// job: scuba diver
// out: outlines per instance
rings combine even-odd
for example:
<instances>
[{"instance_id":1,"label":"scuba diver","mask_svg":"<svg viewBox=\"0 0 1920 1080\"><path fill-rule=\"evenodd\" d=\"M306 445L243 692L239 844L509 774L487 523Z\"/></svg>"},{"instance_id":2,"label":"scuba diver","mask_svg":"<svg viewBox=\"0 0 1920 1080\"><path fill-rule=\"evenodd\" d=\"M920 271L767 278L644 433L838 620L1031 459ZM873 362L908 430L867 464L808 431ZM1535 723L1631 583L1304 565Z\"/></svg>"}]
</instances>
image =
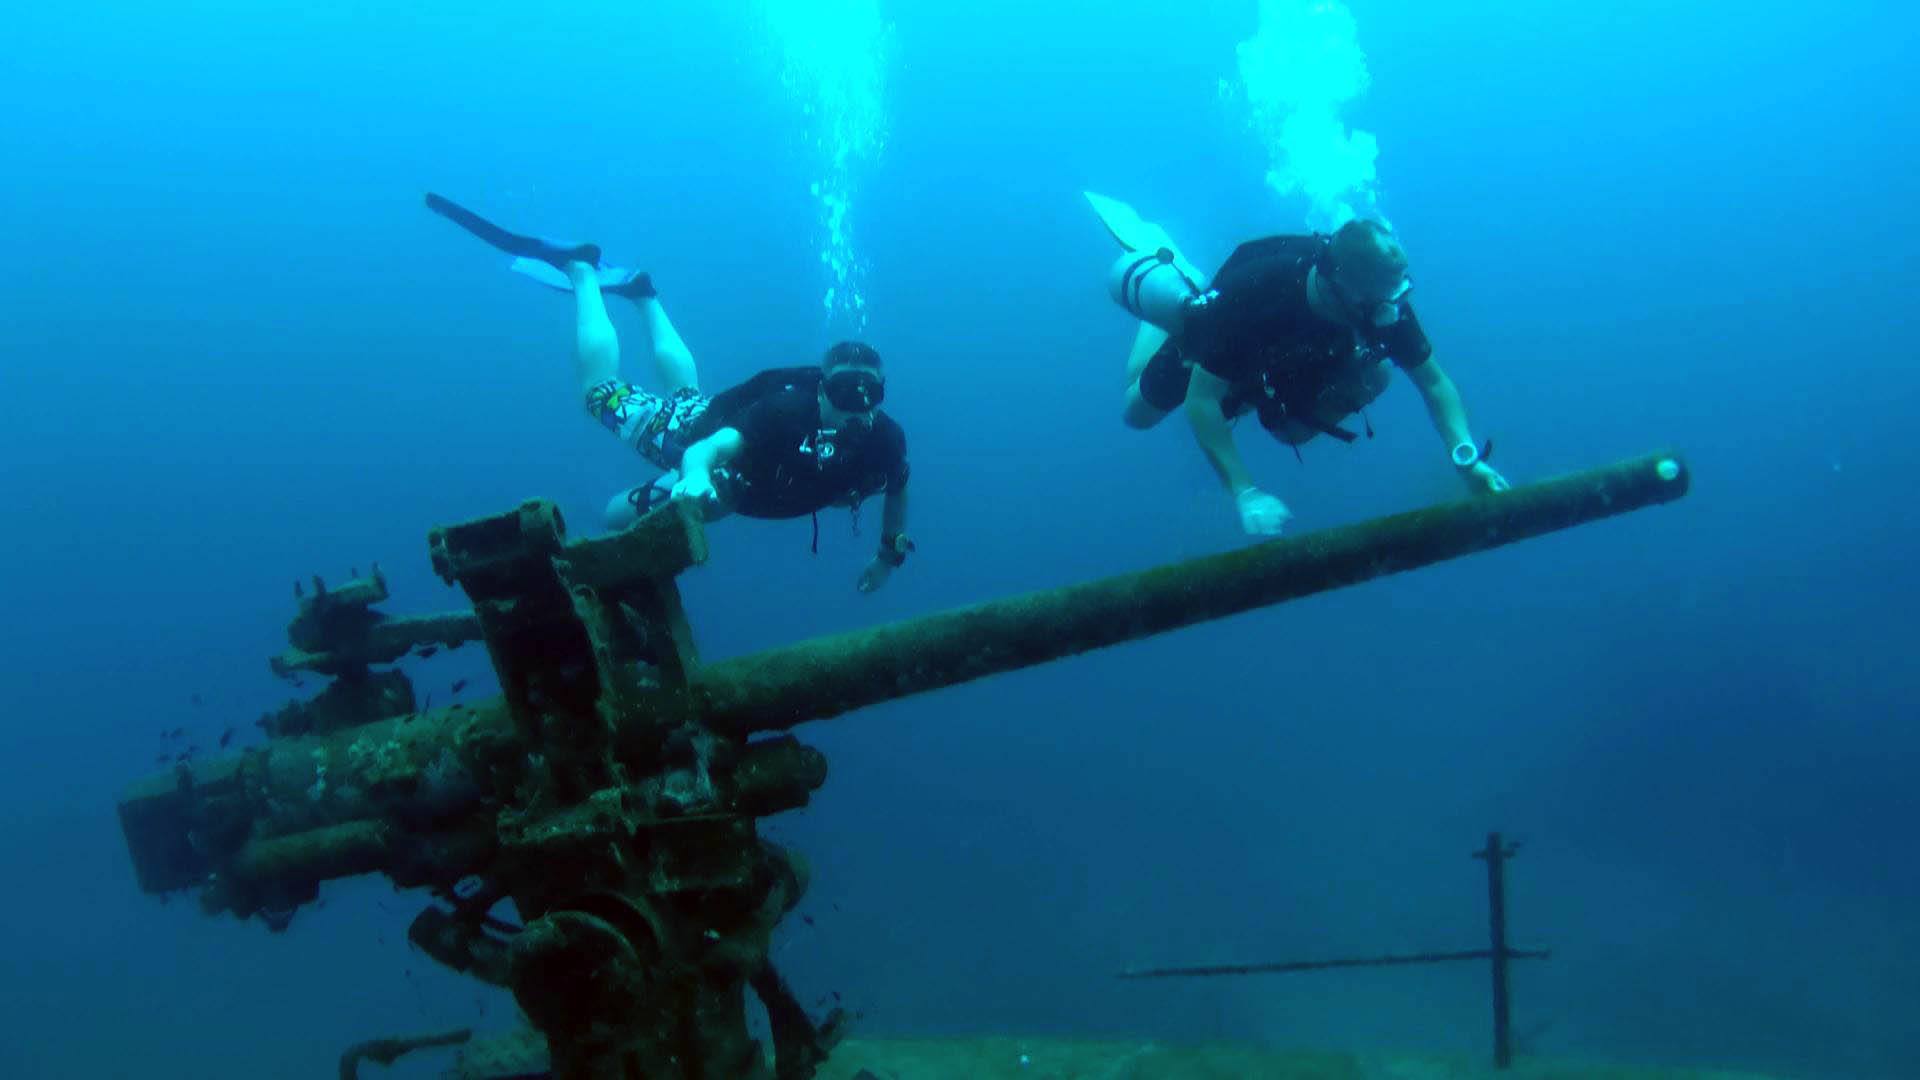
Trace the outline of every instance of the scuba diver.
<instances>
[{"instance_id":1,"label":"scuba diver","mask_svg":"<svg viewBox=\"0 0 1920 1080\"><path fill-rule=\"evenodd\" d=\"M671 500L695 501L709 521L734 513L756 518L814 517L814 550L818 545L818 512L839 505L856 511L867 497L884 493L881 546L857 582L862 593L879 589L915 546L906 536L908 467L905 434L900 425L880 410L886 380L879 353L866 343L848 341L831 346L817 366L770 369L713 396L701 393L693 357L660 303L649 274L602 265L597 245L561 243L510 232L441 196L428 193L426 207L515 259L511 268L574 297L576 320L575 370L588 413L663 473L613 498L606 509L609 529L627 528L646 512ZM652 393L620 379L620 344L604 303L604 293L627 297L642 310L649 358L660 389Z\"/></svg>"},{"instance_id":2,"label":"scuba diver","mask_svg":"<svg viewBox=\"0 0 1920 1080\"><path fill-rule=\"evenodd\" d=\"M1242 243L1208 283L1159 227L1143 222L1127 204L1088 192L1087 199L1125 252L1109 272L1109 292L1142 323L1128 360L1124 423L1139 430L1154 426L1175 408L1182 408L1202 451L1231 495L1247 534L1276 535L1292 515L1283 500L1255 486L1233 442L1232 424L1250 411L1271 435L1295 448L1322 434L1350 443L1358 437L1341 422L1359 412L1369 438L1374 433L1364 411L1384 390L1396 366L1416 385L1462 479L1475 494L1506 491L1509 483L1486 460L1492 444L1475 444L1458 391L1439 364L1411 306L1407 254L1388 225L1365 219L1350 220L1330 235L1279 235Z\"/></svg>"}]
</instances>

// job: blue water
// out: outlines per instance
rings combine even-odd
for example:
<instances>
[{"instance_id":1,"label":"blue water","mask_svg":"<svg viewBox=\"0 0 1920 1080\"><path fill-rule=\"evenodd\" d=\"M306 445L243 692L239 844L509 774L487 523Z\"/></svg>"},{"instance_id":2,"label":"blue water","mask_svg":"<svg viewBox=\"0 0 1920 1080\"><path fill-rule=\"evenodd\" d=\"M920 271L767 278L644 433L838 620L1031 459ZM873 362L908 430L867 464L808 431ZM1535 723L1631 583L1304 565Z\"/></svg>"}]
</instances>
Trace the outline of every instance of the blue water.
<instances>
[{"instance_id":1,"label":"blue water","mask_svg":"<svg viewBox=\"0 0 1920 1080\"><path fill-rule=\"evenodd\" d=\"M1495 827L1527 842L1511 873L1514 934L1555 954L1516 973L1516 1025L1539 1054L1748 1067L1813 1078L1920 1076L1920 870L1914 869L1913 480L1916 100L1905 70L1920 24L1901 6L1349 0L1372 84L1341 116L1379 139L1376 196L1412 252L1421 316L1503 470L1521 482L1674 444L1696 471L1685 502L1489 555L802 729L834 769L813 807L769 826L815 862L814 890L777 956L809 1002L837 989L871 1033L1099 1033L1487 1053L1485 973L1469 967L1185 983L1116 982L1127 965L1473 947L1483 935L1484 884L1467 854ZM0 464L6 496L0 760L5 762L1 1076L189 1078L328 1075L341 1046L378 1033L510 1022L512 1000L439 973L401 937L421 901L372 880L332 884L283 936L138 893L112 809L121 786L153 769L162 730L184 725L203 743L289 698L264 661L282 646L292 579L381 561L405 613L461 606L426 565L426 529L546 495L587 535L606 497L646 474L578 409L567 306L419 207L428 188L650 267L710 386L816 356L855 316L826 308L819 134L753 6L203 3L15 9L0 78ZM889 408L910 432L917 556L876 596L852 589L874 537L829 514L813 557L805 523L724 522L684 592L708 658L1243 544L1230 509L1177 423L1143 435L1117 423L1128 323L1100 289L1112 248L1078 196L1088 186L1133 201L1210 266L1244 237L1301 228L1311 207L1264 184L1269 151L1218 88L1259 19L1254 5L992 3L886 6L885 148L856 164L845 241L861 260L864 333L889 358ZM1374 411L1377 440L1292 454L1244 430L1253 469L1313 530L1459 494L1415 394L1400 385ZM417 666L421 690L492 677L473 648Z\"/></svg>"}]
</instances>

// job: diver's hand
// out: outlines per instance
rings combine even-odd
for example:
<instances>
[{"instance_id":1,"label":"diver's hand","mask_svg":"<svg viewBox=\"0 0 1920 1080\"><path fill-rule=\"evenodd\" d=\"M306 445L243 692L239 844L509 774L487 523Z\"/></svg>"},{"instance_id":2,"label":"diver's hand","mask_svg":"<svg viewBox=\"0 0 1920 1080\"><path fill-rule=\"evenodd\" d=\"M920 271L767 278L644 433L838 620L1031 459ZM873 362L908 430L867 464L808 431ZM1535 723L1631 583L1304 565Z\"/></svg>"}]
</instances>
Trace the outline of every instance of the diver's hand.
<instances>
[{"instance_id":1,"label":"diver's hand","mask_svg":"<svg viewBox=\"0 0 1920 1080\"><path fill-rule=\"evenodd\" d=\"M1244 531L1249 535L1264 536L1278 535L1293 514L1281 500L1250 485L1238 492L1235 497Z\"/></svg>"},{"instance_id":2,"label":"diver's hand","mask_svg":"<svg viewBox=\"0 0 1920 1080\"><path fill-rule=\"evenodd\" d=\"M895 568L876 556L867 566L858 580L857 587L861 593L872 593L886 584Z\"/></svg>"},{"instance_id":3,"label":"diver's hand","mask_svg":"<svg viewBox=\"0 0 1920 1080\"><path fill-rule=\"evenodd\" d=\"M710 474L701 474L683 477L672 486L671 498L676 501L693 501L704 507L718 502L718 494L713 484Z\"/></svg>"},{"instance_id":4,"label":"diver's hand","mask_svg":"<svg viewBox=\"0 0 1920 1080\"><path fill-rule=\"evenodd\" d=\"M1499 472L1483 461L1479 461L1469 468L1460 471L1463 481L1473 494L1492 494L1508 491L1511 485Z\"/></svg>"}]
</instances>

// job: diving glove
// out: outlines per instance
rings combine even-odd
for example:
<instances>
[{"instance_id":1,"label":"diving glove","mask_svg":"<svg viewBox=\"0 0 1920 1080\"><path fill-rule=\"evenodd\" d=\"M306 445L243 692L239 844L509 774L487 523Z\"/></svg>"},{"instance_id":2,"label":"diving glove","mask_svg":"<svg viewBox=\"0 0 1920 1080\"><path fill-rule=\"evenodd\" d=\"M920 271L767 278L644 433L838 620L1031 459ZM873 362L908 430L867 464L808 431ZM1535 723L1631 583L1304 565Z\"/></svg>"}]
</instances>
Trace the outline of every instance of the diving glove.
<instances>
[{"instance_id":1,"label":"diving glove","mask_svg":"<svg viewBox=\"0 0 1920 1080\"><path fill-rule=\"evenodd\" d=\"M1249 485L1237 493L1235 497L1244 531L1249 535L1264 536L1278 535L1292 515L1282 500Z\"/></svg>"}]
</instances>

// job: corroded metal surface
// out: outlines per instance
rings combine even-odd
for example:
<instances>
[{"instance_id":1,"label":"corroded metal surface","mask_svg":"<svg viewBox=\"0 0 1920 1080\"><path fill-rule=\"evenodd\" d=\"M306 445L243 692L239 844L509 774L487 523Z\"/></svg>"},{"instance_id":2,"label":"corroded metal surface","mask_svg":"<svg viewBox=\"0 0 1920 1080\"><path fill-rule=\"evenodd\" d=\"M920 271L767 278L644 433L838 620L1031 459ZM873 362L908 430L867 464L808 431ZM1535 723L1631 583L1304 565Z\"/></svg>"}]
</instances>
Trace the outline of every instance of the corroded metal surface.
<instances>
[{"instance_id":1,"label":"corroded metal surface","mask_svg":"<svg viewBox=\"0 0 1920 1080\"><path fill-rule=\"evenodd\" d=\"M331 878L373 873L432 890L441 902L416 920L408 938L452 969L511 988L542 1033L555 1077L684 1080L811 1077L840 1035L842 1017L810 1018L769 961L769 936L807 888L805 861L761 837L757 819L804 805L827 778L823 755L790 736L756 737L857 708L1432 564L1681 497L1689 479L1677 457L1662 454L1473 500L703 665L678 594L676 575L707 558L700 521L676 503L616 536L570 543L556 508L538 500L498 515L433 530L428 544L435 571L467 592L472 612L397 619L375 609L388 595L380 573L300 595L277 672L330 677L317 696L262 719L269 743L219 760L188 762L135 784L120 801L122 828L143 890L198 890L204 908L284 925ZM487 701L428 708L393 661L481 639L502 691ZM761 999L771 1023L772 1057L747 1034L747 992ZM525 925L501 922L490 912L507 898Z\"/></svg>"}]
</instances>

